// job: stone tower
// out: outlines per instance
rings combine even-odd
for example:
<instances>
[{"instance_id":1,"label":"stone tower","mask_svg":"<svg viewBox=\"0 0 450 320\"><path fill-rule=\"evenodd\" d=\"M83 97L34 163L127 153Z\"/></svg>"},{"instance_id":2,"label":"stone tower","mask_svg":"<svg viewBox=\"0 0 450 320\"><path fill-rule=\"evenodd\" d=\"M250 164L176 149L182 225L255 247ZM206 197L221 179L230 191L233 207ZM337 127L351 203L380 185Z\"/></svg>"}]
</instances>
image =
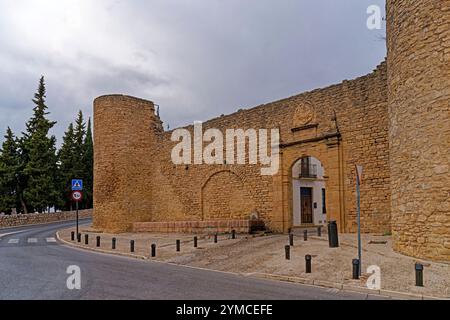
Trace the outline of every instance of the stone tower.
<instances>
[{"instance_id":1,"label":"stone tower","mask_svg":"<svg viewBox=\"0 0 450 320\"><path fill-rule=\"evenodd\" d=\"M388 0L387 5L388 86L389 90L390 144L390 159L392 204L392 230L395 250L411 256L441 260L450 260L450 77L450 0L398 0L394 1Z\"/></svg>"},{"instance_id":2,"label":"stone tower","mask_svg":"<svg viewBox=\"0 0 450 320\"><path fill-rule=\"evenodd\" d=\"M155 114L154 102L123 95L109 95L97 98L94 102L94 142L95 146L94 165L94 214L93 227L102 229L107 232L122 232L131 230L133 221L150 221L152 196L151 192L152 178L152 153L156 148L157 134L163 131L159 116Z\"/></svg>"}]
</instances>

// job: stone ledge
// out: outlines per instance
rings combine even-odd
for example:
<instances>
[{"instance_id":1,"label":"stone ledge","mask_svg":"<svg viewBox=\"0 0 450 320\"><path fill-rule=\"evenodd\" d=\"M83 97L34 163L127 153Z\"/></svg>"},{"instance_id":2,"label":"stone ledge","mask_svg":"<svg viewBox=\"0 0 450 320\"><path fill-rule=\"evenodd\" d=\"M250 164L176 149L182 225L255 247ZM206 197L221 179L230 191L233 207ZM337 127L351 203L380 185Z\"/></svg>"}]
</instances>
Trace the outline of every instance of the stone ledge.
<instances>
[{"instance_id":1,"label":"stone ledge","mask_svg":"<svg viewBox=\"0 0 450 320\"><path fill-rule=\"evenodd\" d=\"M227 220L215 220L193 221L177 221L169 222L171 221L161 222L137 222L133 223L133 232L146 232L169 233L194 233L217 232L221 233L230 232L234 230L238 233L250 233L255 230L264 226L264 222L260 220Z\"/></svg>"}]
</instances>

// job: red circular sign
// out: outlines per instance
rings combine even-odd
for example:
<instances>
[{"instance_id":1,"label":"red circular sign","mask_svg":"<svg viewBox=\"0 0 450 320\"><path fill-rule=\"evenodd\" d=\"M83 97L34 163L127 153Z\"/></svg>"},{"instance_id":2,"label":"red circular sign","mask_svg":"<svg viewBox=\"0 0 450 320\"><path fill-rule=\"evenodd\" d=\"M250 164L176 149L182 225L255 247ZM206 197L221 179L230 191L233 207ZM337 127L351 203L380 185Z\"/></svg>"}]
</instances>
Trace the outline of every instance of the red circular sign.
<instances>
[{"instance_id":1,"label":"red circular sign","mask_svg":"<svg viewBox=\"0 0 450 320\"><path fill-rule=\"evenodd\" d=\"M80 202L82 199L83 195L81 191L73 191L71 195L73 201L78 202Z\"/></svg>"}]
</instances>

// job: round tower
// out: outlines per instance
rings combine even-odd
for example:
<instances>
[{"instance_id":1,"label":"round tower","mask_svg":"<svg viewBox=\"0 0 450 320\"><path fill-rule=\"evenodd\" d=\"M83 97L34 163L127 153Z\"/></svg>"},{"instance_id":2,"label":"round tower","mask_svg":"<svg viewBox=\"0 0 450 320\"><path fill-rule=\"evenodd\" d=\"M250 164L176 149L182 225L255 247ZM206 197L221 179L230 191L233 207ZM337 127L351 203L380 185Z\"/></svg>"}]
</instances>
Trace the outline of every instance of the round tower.
<instances>
[{"instance_id":1,"label":"round tower","mask_svg":"<svg viewBox=\"0 0 450 320\"><path fill-rule=\"evenodd\" d=\"M390 160L392 203L392 229L394 250L408 255L436 260L450 260L450 0L395 0L387 0L388 89L390 125Z\"/></svg>"},{"instance_id":2,"label":"round tower","mask_svg":"<svg viewBox=\"0 0 450 320\"><path fill-rule=\"evenodd\" d=\"M151 221L151 191L152 157L157 139L156 134L163 131L160 119L156 114L153 102L124 95L109 95L100 97L94 100L94 201L93 228L109 232L123 232L131 230L133 221Z\"/></svg>"}]
</instances>

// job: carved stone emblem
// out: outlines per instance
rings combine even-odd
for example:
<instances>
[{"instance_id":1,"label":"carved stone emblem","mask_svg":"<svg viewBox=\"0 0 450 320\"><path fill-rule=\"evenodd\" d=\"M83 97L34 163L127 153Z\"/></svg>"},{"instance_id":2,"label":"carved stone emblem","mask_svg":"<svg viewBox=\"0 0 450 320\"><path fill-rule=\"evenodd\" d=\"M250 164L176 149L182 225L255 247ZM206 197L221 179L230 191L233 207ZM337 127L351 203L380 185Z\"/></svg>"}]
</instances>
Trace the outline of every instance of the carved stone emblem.
<instances>
[{"instance_id":1,"label":"carved stone emblem","mask_svg":"<svg viewBox=\"0 0 450 320\"><path fill-rule=\"evenodd\" d=\"M293 125L294 127L298 127L306 125L312 122L314 118L314 113L313 109L309 103L300 103L296 108L293 118Z\"/></svg>"}]
</instances>

